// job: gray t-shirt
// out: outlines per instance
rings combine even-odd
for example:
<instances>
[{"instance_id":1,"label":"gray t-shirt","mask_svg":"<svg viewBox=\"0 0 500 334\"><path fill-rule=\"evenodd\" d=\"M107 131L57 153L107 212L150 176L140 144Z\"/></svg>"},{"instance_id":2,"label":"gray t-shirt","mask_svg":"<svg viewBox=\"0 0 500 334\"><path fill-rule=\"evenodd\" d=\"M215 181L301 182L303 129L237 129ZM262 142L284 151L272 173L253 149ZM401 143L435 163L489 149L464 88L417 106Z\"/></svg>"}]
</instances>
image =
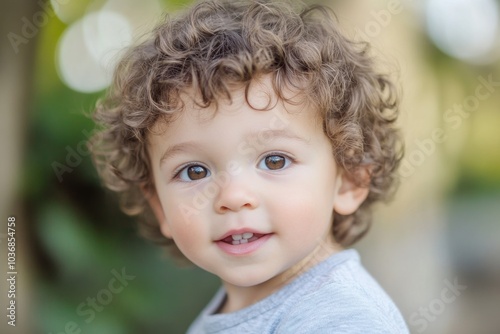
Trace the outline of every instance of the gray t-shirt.
<instances>
[{"instance_id":1,"label":"gray t-shirt","mask_svg":"<svg viewBox=\"0 0 500 334\"><path fill-rule=\"evenodd\" d=\"M399 334L409 333L406 323L392 300L361 264L358 252L352 248L335 254L310 269L276 292L254 304L238 311L225 314L214 314L225 298L225 291L221 288L187 331L189 334L210 333L256 333L260 334L275 333L312 333L317 334L326 333Z\"/></svg>"}]
</instances>

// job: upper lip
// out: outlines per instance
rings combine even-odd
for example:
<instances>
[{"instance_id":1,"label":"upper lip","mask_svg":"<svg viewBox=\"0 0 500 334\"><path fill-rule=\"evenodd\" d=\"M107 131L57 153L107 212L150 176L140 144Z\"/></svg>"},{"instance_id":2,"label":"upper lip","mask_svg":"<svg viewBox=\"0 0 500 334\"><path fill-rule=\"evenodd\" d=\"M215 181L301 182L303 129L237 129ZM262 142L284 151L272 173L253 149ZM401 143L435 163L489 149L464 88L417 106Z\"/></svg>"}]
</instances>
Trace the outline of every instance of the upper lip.
<instances>
[{"instance_id":1,"label":"upper lip","mask_svg":"<svg viewBox=\"0 0 500 334\"><path fill-rule=\"evenodd\" d=\"M243 228L239 229L231 230L226 233L217 239L215 240L218 241L223 240L226 238L231 236L235 234L251 233L258 234L263 234L261 235L268 234L268 233L255 230L256 229L246 228Z\"/></svg>"}]
</instances>

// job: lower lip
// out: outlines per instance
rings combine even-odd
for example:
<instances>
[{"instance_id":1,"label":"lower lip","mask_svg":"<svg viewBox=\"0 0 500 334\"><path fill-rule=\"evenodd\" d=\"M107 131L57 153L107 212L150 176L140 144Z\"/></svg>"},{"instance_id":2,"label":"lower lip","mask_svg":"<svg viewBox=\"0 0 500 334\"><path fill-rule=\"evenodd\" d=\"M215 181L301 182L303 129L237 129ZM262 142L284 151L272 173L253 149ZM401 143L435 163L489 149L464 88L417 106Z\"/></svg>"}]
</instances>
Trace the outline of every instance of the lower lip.
<instances>
[{"instance_id":1,"label":"lower lip","mask_svg":"<svg viewBox=\"0 0 500 334\"><path fill-rule=\"evenodd\" d=\"M217 246L226 253L232 255L247 255L255 251L261 247L273 234L267 234L252 242L242 244L234 245L221 241L216 241Z\"/></svg>"}]
</instances>

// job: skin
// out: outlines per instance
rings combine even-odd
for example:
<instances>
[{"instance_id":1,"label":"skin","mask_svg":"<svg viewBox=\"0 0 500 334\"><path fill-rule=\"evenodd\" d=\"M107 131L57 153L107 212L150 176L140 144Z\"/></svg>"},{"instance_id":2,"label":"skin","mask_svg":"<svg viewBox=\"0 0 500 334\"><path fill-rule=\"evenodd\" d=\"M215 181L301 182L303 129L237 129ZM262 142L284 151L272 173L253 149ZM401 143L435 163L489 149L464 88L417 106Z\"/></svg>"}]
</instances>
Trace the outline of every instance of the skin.
<instances>
[{"instance_id":1,"label":"skin","mask_svg":"<svg viewBox=\"0 0 500 334\"><path fill-rule=\"evenodd\" d=\"M196 265L220 277L228 295L219 312L232 312L248 306L268 296L314 265L343 248L333 240L331 229L334 210L341 214L352 214L368 195L368 189L357 187L345 178L335 162L330 141L323 131L315 110L302 103L295 105L278 101L272 90L269 78L264 78L251 86L249 97L251 106L258 108L272 103L273 108L265 111L255 110L245 102L243 89L232 90L232 101L220 100L214 117L207 117L215 112L215 105L206 110L198 108L188 97L190 92L184 96L185 108L171 124L158 123L147 139L156 192L147 194L149 202L160 224L162 233L173 240L185 256ZM271 237L256 250L246 255L226 254L215 242L230 230L247 228L266 233L272 233ZM190 141L192 145L175 146ZM164 154L174 147L173 154ZM189 163L194 169L185 168Z\"/></svg>"}]
</instances>

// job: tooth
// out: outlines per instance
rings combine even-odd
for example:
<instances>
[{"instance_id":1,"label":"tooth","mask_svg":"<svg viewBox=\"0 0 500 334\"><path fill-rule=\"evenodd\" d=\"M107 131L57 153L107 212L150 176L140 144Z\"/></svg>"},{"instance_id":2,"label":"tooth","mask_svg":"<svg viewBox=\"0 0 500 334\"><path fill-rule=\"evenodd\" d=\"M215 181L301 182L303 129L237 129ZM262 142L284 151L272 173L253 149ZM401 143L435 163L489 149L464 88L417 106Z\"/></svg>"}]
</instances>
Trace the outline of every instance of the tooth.
<instances>
[{"instance_id":1,"label":"tooth","mask_svg":"<svg viewBox=\"0 0 500 334\"><path fill-rule=\"evenodd\" d=\"M240 234L233 234L232 237L233 240L240 240L242 239L242 235Z\"/></svg>"},{"instance_id":2,"label":"tooth","mask_svg":"<svg viewBox=\"0 0 500 334\"><path fill-rule=\"evenodd\" d=\"M245 232L247 233L243 233L243 235L242 235L244 239L250 239L254 234L250 232Z\"/></svg>"},{"instance_id":3,"label":"tooth","mask_svg":"<svg viewBox=\"0 0 500 334\"><path fill-rule=\"evenodd\" d=\"M241 243L243 240L239 241L237 240L233 240L232 243L233 245L237 245Z\"/></svg>"},{"instance_id":4,"label":"tooth","mask_svg":"<svg viewBox=\"0 0 500 334\"><path fill-rule=\"evenodd\" d=\"M248 240L247 239L243 239L239 241L240 243L241 244L248 243Z\"/></svg>"}]
</instances>

